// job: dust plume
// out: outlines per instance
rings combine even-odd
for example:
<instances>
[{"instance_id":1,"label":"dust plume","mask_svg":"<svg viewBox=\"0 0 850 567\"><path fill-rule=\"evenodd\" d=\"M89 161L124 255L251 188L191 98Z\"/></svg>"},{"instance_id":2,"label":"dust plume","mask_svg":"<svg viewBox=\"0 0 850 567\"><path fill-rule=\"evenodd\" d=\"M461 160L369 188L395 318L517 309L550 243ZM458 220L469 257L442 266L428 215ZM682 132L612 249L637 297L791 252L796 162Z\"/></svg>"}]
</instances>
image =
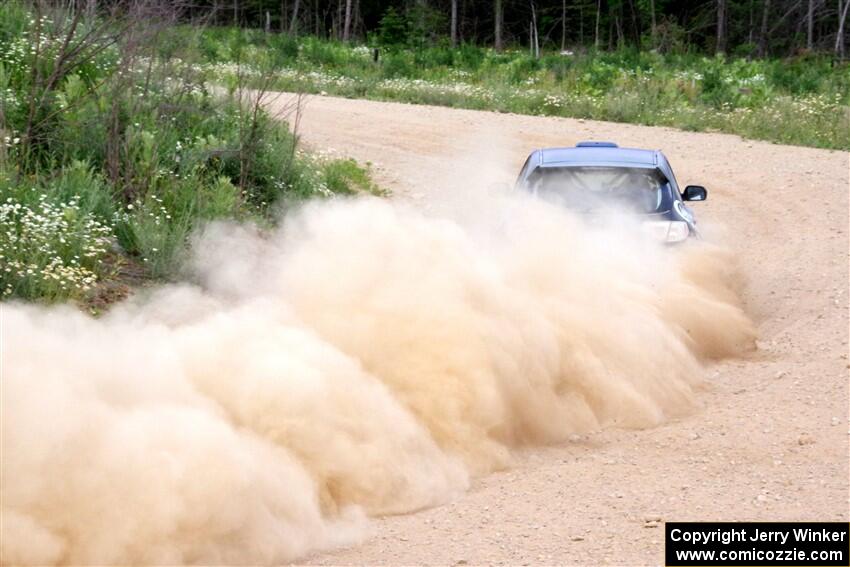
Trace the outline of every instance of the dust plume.
<instances>
[{"instance_id":1,"label":"dust plume","mask_svg":"<svg viewBox=\"0 0 850 567\"><path fill-rule=\"evenodd\" d=\"M668 250L644 239L634 227L590 228L558 208L523 197L492 196L460 216L427 215L377 198L314 203L286 216L277 232L263 235L250 226L215 224L196 237L192 284L166 286L94 320L71 309L2 304L2 562L8 564L206 563L214 564L287 562L319 549L349 544L362 537L369 515L407 512L448 501L467 488L470 477L510 465L512 447L564 441L569 435L610 426L647 427L691 408L703 361L734 354L753 342L753 328L739 307L725 252L700 242Z\"/></svg>"}]
</instances>

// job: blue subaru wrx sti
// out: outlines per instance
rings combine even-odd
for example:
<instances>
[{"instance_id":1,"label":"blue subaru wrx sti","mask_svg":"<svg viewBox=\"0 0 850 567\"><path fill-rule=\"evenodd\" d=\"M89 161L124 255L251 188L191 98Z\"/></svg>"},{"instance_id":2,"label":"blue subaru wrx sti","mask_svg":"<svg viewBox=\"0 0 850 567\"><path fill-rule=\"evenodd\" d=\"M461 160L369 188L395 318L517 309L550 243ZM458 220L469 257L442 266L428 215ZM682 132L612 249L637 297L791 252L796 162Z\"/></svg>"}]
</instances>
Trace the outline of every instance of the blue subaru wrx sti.
<instances>
[{"instance_id":1,"label":"blue subaru wrx sti","mask_svg":"<svg viewBox=\"0 0 850 567\"><path fill-rule=\"evenodd\" d=\"M530 154L518 177L517 187L544 199L564 206L579 213L593 214L612 209L624 210L644 216L643 226L652 235L663 242L674 243L699 235L692 210L683 203L687 201L704 201L707 197L706 188L696 185L688 185L681 193L669 162L660 150L621 148L613 142L579 142L576 147L538 149Z\"/></svg>"}]
</instances>

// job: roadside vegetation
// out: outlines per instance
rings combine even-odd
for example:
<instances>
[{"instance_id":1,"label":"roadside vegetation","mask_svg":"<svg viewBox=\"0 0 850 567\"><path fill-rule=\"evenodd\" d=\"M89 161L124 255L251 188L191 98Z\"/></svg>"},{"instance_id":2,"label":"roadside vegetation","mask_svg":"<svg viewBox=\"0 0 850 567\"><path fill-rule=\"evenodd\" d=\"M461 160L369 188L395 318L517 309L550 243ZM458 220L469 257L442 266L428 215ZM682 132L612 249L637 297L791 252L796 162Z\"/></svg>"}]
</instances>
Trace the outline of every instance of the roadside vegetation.
<instances>
[{"instance_id":1,"label":"roadside vegetation","mask_svg":"<svg viewBox=\"0 0 850 567\"><path fill-rule=\"evenodd\" d=\"M838 1L837 9L811 1L806 12L787 0L768 2L725 0L691 11L663 2L606 1L532 2L497 0L490 11L486 0L399 0L387 3L368 0L318 0L313 3L242 0L230 2L142 0L10 0L0 3L0 297L48 301L73 299L95 307L127 294L126 284L178 277L190 233L214 219L234 219L270 225L280 207L305 198L380 192L366 169L353 161L300 151L298 143L299 98L266 110L276 91L325 94L530 114L606 120L729 133L781 143L850 150L850 67L844 58L847 0ZM786 15L772 21L773 10L781 7Z\"/></svg>"},{"instance_id":2,"label":"roadside vegetation","mask_svg":"<svg viewBox=\"0 0 850 567\"><path fill-rule=\"evenodd\" d=\"M0 3L0 297L52 302L73 299L95 310L127 294L127 283L177 277L190 233L204 223L216 219L239 219L267 226L275 222L275 212L289 201L363 192L379 193L367 170L354 162L302 152L286 121L297 122L298 99L273 116L263 106L273 95L248 89L236 72L226 88L211 85L209 74L191 62L199 61L191 43L165 44L175 16L160 3L134 2L91 13L71 12L44 2L27 3L13 1ZM131 25L144 19L146 26Z\"/></svg>"},{"instance_id":3,"label":"roadside vegetation","mask_svg":"<svg viewBox=\"0 0 850 567\"><path fill-rule=\"evenodd\" d=\"M544 51L537 57L526 49L496 49L466 44L451 49L448 45L414 46L406 36L386 44L386 34L377 34L370 46L312 37L299 37L238 28L209 28L202 31L198 41L204 69L223 80L234 73L237 64L250 66L272 58L280 61L273 88L283 90L549 116L558 116L667 126L696 131L722 131L753 139L823 148L850 149L850 64L834 62L829 55L806 54L782 59L750 59L738 56L648 51L626 48L616 50ZM374 47L379 49L379 61L374 61Z\"/></svg>"}]
</instances>

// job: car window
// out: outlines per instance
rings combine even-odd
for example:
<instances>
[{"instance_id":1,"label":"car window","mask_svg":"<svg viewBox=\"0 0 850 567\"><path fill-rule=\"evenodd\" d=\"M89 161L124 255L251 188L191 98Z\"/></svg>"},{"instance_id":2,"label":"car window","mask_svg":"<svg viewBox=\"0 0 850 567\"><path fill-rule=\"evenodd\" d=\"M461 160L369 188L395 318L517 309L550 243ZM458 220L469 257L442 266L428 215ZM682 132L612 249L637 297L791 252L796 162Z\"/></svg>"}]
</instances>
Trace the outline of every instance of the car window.
<instances>
[{"instance_id":1,"label":"car window","mask_svg":"<svg viewBox=\"0 0 850 567\"><path fill-rule=\"evenodd\" d=\"M525 176L526 176L532 159L535 155L535 152L529 155L521 169L515 184L518 186L522 183Z\"/></svg>"},{"instance_id":2,"label":"car window","mask_svg":"<svg viewBox=\"0 0 850 567\"><path fill-rule=\"evenodd\" d=\"M557 168L538 168L529 179L527 187L531 192L548 201L585 212L614 208L625 209L633 212L648 213L660 211L667 205L665 196L669 193L669 186L666 179L655 169L601 166L576 166Z\"/></svg>"}]
</instances>

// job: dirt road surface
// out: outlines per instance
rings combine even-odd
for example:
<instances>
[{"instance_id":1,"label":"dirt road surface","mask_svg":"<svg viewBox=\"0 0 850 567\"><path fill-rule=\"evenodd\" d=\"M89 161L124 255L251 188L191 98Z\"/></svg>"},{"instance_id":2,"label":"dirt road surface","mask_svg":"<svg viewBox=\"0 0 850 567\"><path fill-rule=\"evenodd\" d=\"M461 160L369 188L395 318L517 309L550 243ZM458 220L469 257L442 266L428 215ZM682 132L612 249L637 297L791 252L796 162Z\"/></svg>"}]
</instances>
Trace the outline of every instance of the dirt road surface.
<instances>
[{"instance_id":1,"label":"dirt road surface","mask_svg":"<svg viewBox=\"0 0 850 567\"><path fill-rule=\"evenodd\" d=\"M582 139L613 140L625 146L660 148L668 154L681 184L704 183L709 189L709 201L695 206L702 221L709 226L721 223L727 228L715 236L735 251L747 280L745 306L759 328L759 350L742 358L709 367L699 409L687 417L650 430L606 430L560 446L532 449L518 454L513 468L476 480L469 491L451 504L408 515L374 519L371 536L358 546L307 558L313 564L662 564L664 520L848 520L848 206L850 154L743 140L736 136L580 120L523 116L314 96L306 104L300 132L308 145L373 163L378 180L397 195L428 210L461 195L471 176L482 182L511 180L530 150L542 146L571 145ZM481 165L495 159L506 166L502 172Z\"/></svg>"}]
</instances>

